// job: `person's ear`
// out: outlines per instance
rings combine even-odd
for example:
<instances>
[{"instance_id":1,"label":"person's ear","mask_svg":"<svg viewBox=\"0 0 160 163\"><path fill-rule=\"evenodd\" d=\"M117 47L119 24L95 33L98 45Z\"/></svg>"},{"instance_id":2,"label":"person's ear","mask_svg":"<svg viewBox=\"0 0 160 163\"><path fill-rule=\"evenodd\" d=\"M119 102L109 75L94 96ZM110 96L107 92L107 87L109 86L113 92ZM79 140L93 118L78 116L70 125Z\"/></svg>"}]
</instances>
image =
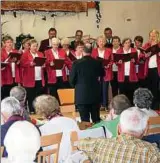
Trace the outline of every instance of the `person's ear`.
<instances>
[{"instance_id":1,"label":"person's ear","mask_svg":"<svg viewBox=\"0 0 160 163\"><path fill-rule=\"evenodd\" d=\"M118 124L117 129L117 135L120 135L122 131L121 130L121 126L122 125Z\"/></svg>"},{"instance_id":2,"label":"person's ear","mask_svg":"<svg viewBox=\"0 0 160 163\"><path fill-rule=\"evenodd\" d=\"M109 112L110 112L111 115L114 115L115 113L114 109L112 107Z\"/></svg>"}]
</instances>

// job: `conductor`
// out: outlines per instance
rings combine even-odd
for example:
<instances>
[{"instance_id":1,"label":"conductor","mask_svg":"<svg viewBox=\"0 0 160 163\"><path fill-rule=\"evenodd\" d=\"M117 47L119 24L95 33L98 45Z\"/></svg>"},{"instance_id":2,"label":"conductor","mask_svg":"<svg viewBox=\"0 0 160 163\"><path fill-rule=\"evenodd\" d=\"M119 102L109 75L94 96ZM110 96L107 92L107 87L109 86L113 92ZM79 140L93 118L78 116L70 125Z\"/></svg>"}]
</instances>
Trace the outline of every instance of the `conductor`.
<instances>
[{"instance_id":1,"label":"conductor","mask_svg":"<svg viewBox=\"0 0 160 163\"><path fill-rule=\"evenodd\" d=\"M90 114L93 123L100 121L100 94L101 96L100 87L100 83L99 81L100 77L104 75L104 70L103 70L101 62L94 59L91 56L92 49L90 45L85 45L83 54L83 58L75 61L72 66L72 69L70 73L70 82L73 87L75 87L75 103L80 114L81 120L82 121L90 122Z\"/></svg>"}]
</instances>

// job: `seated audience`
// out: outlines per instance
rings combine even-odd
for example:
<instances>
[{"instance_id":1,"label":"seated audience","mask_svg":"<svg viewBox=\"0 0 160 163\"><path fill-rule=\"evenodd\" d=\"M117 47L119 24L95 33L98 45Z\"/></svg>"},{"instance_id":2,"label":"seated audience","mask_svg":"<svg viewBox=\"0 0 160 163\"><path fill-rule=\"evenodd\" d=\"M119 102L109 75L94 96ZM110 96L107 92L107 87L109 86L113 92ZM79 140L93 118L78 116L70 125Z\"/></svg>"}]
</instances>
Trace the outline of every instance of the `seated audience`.
<instances>
[{"instance_id":1,"label":"seated audience","mask_svg":"<svg viewBox=\"0 0 160 163\"><path fill-rule=\"evenodd\" d=\"M13 124L10 129L9 129L4 141L4 144L8 153L8 159L1 159L2 163L34 163L34 161L36 157L37 152L40 148L40 135L36 127L32 124L26 121L20 121Z\"/></svg>"},{"instance_id":2,"label":"seated audience","mask_svg":"<svg viewBox=\"0 0 160 163\"><path fill-rule=\"evenodd\" d=\"M150 90L146 88L137 88L139 89L135 90L133 97L133 101L134 105L143 110L149 117L153 117L158 116L158 113L157 113L153 110L151 108L153 100L153 96Z\"/></svg>"},{"instance_id":3,"label":"seated audience","mask_svg":"<svg viewBox=\"0 0 160 163\"><path fill-rule=\"evenodd\" d=\"M145 112L134 107L132 107L122 112L120 118L120 122L118 127L119 135L115 138L106 139L102 138L96 139L90 139L92 138L80 140L78 144L78 149L86 152L93 162L100 163L109 163L130 162L134 163L138 162L151 163L156 163L160 162L160 155L159 150L156 146L145 141L141 140L142 137L146 131L147 127L148 117Z\"/></svg>"},{"instance_id":4,"label":"seated audience","mask_svg":"<svg viewBox=\"0 0 160 163\"><path fill-rule=\"evenodd\" d=\"M3 122L1 126L1 146L4 146L4 139L8 131L8 130L13 123L20 120L23 120L23 117L21 115L21 110L19 101L13 97L8 97L4 99L3 99L1 103L1 116L3 120ZM3 157L7 157L7 153L4 149Z\"/></svg>"},{"instance_id":5,"label":"seated audience","mask_svg":"<svg viewBox=\"0 0 160 163\"><path fill-rule=\"evenodd\" d=\"M27 110L26 95L27 94L25 88L24 88L20 86L16 86L12 88L10 92L10 96L15 97L20 103L22 113L21 113L25 121L26 120L31 121L29 114L29 112Z\"/></svg>"},{"instance_id":6,"label":"seated audience","mask_svg":"<svg viewBox=\"0 0 160 163\"><path fill-rule=\"evenodd\" d=\"M49 121L44 124L44 125L40 127L40 129L42 136L44 135L48 135L63 132L62 141L61 141L59 157L59 161L64 161L71 151L70 138L70 131L75 131L79 130L79 129L76 122L72 119L67 117L63 117L60 111L59 103L58 102L55 97L54 97L50 95L41 95L35 99L35 103L34 103L37 114L42 116L46 118ZM49 148L45 147L44 150Z\"/></svg>"},{"instance_id":7,"label":"seated audience","mask_svg":"<svg viewBox=\"0 0 160 163\"><path fill-rule=\"evenodd\" d=\"M131 105L129 99L124 95L118 95L114 97L110 103L109 108L109 114L106 120L102 121L101 122L96 124L91 127L93 128L97 128L103 126L107 129L112 133L112 137L116 137L117 135L117 128L119 121L121 112L127 109L132 106Z\"/></svg>"}]
</instances>

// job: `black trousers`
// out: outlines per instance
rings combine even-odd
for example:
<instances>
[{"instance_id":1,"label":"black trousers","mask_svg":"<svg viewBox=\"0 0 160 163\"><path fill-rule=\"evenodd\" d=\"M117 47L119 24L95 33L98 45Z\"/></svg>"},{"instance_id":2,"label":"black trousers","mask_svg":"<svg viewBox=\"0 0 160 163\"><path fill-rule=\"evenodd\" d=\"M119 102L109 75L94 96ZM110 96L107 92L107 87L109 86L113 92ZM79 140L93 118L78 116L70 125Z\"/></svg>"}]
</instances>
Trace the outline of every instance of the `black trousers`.
<instances>
[{"instance_id":1,"label":"black trousers","mask_svg":"<svg viewBox=\"0 0 160 163\"><path fill-rule=\"evenodd\" d=\"M108 93L109 81L103 81L103 79L101 79L101 103L102 107L108 107Z\"/></svg>"},{"instance_id":2,"label":"black trousers","mask_svg":"<svg viewBox=\"0 0 160 163\"><path fill-rule=\"evenodd\" d=\"M37 96L44 94L44 87L42 85L42 81L36 81L35 83L35 87L25 87L27 94L28 105L30 113L32 112L35 113L35 108L34 110L33 102Z\"/></svg>"},{"instance_id":3,"label":"black trousers","mask_svg":"<svg viewBox=\"0 0 160 163\"><path fill-rule=\"evenodd\" d=\"M54 84L48 84L49 94L55 97L57 97L55 98L59 101L58 93L57 92L58 89L62 89L66 88L66 83L68 82L64 82L62 77L57 77L57 82Z\"/></svg>"},{"instance_id":4,"label":"black trousers","mask_svg":"<svg viewBox=\"0 0 160 163\"><path fill-rule=\"evenodd\" d=\"M117 94L118 96L118 88L119 90L118 85L117 74L116 70L114 73L113 71L113 80L109 83L111 83L112 92L112 96L115 97Z\"/></svg>"},{"instance_id":5,"label":"black trousers","mask_svg":"<svg viewBox=\"0 0 160 163\"><path fill-rule=\"evenodd\" d=\"M81 121L90 122L90 114L91 116L92 122L95 123L100 121L100 105L98 104L77 104L77 108L80 114L81 120Z\"/></svg>"},{"instance_id":6,"label":"black trousers","mask_svg":"<svg viewBox=\"0 0 160 163\"><path fill-rule=\"evenodd\" d=\"M147 84L147 88L152 92L153 96L154 96L152 105L152 109L157 110L155 109L159 109L160 105L160 90L159 86L160 82L160 78L158 74L158 69L156 68L150 68L148 69Z\"/></svg>"},{"instance_id":7,"label":"black trousers","mask_svg":"<svg viewBox=\"0 0 160 163\"><path fill-rule=\"evenodd\" d=\"M129 81L129 77L127 76L125 76L125 78L124 82L119 82L119 88L120 94L123 94L127 96L133 106L133 96L134 92L138 87L138 82L131 82Z\"/></svg>"},{"instance_id":8,"label":"black trousers","mask_svg":"<svg viewBox=\"0 0 160 163\"><path fill-rule=\"evenodd\" d=\"M13 84L9 85L3 85L1 88L1 100L2 100L7 97L10 96L10 91L13 87L19 85L17 83L13 82Z\"/></svg>"}]
</instances>

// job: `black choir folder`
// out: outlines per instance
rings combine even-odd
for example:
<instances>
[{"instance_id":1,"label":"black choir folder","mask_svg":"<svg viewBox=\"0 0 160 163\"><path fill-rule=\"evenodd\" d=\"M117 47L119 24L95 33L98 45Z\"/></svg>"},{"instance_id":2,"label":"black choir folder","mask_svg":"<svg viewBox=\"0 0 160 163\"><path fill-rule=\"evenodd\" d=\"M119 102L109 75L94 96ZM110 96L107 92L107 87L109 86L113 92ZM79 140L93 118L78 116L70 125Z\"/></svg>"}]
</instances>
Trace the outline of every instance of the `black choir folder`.
<instances>
[{"instance_id":1,"label":"black choir folder","mask_svg":"<svg viewBox=\"0 0 160 163\"><path fill-rule=\"evenodd\" d=\"M45 63L46 59L45 57L35 57L34 62L36 65L34 66L41 66Z\"/></svg>"},{"instance_id":2,"label":"black choir folder","mask_svg":"<svg viewBox=\"0 0 160 163\"><path fill-rule=\"evenodd\" d=\"M61 70L63 68L65 60L63 59L56 59L52 62L55 64L51 67L56 70Z\"/></svg>"},{"instance_id":3,"label":"black choir folder","mask_svg":"<svg viewBox=\"0 0 160 163\"><path fill-rule=\"evenodd\" d=\"M143 54L144 52L147 53L151 52L151 56L160 52L160 45L159 44L155 44L157 45L154 45L146 49L140 48L139 49Z\"/></svg>"},{"instance_id":4,"label":"black choir folder","mask_svg":"<svg viewBox=\"0 0 160 163\"><path fill-rule=\"evenodd\" d=\"M68 56L71 61L73 61L77 60L77 59L70 51Z\"/></svg>"},{"instance_id":5,"label":"black choir folder","mask_svg":"<svg viewBox=\"0 0 160 163\"><path fill-rule=\"evenodd\" d=\"M133 53L121 54L114 53L113 52L114 62L119 62L121 59L123 62L127 62L132 60L130 59L135 59L136 62L138 59L138 53L136 52Z\"/></svg>"},{"instance_id":6,"label":"black choir folder","mask_svg":"<svg viewBox=\"0 0 160 163\"><path fill-rule=\"evenodd\" d=\"M6 62L1 62L1 68L7 67L6 66L10 63Z\"/></svg>"},{"instance_id":7,"label":"black choir folder","mask_svg":"<svg viewBox=\"0 0 160 163\"><path fill-rule=\"evenodd\" d=\"M101 61L103 66L108 66L108 64L109 64L111 60L109 58L108 60L100 57L97 57L98 60Z\"/></svg>"},{"instance_id":8,"label":"black choir folder","mask_svg":"<svg viewBox=\"0 0 160 163\"><path fill-rule=\"evenodd\" d=\"M20 59L22 55L21 53L14 52L10 52L8 56L8 58L12 58L10 59L16 58L17 61L20 60Z\"/></svg>"}]
</instances>

